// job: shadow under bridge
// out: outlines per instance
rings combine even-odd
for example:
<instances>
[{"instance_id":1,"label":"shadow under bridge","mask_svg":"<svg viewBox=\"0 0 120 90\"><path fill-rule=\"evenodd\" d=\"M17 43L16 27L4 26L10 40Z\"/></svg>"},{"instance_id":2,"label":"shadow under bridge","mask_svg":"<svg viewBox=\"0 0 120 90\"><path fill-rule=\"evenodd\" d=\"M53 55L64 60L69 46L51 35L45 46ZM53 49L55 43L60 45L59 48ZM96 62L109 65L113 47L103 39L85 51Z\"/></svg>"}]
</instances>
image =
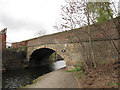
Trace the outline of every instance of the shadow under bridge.
<instances>
[{"instance_id":1,"label":"shadow under bridge","mask_svg":"<svg viewBox=\"0 0 120 90\"><path fill-rule=\"evenodd\" d=\"M41 48L36 50L30 55L29 66L32 67L39 67L50 64L56 61L63 60L63 58L53 50L48 48Z\"/></svg>"}]
</instances>

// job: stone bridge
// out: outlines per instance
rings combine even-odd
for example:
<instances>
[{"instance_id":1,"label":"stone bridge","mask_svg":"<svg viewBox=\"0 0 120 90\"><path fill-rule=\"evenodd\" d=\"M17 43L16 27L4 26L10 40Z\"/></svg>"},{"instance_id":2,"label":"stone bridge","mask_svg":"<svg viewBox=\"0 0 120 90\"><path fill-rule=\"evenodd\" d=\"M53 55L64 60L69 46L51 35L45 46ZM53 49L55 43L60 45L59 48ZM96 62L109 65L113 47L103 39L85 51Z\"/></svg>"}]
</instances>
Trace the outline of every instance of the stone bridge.
<instances>
[{"instance_id":1,"label":"stone bridge","mask_svg":"<svg viewBox=\"0 0 120 90\"><path fill-rule=\"evenodd\" d=\"M47 57L54 52L55 52L61 56L65 61L67 65L68 66L75 65L80 63L86 60L90 59L91 56L90 51L90 45L88 37L88 27L86 26L78 29L67 31L62 32L49 35L47 35L40 37L35 38L28 40L27 41L27 59L28 61L32 59L39 58ZM90 26L92 42L95 54L95 58L96 62L106 60L106 61L113 60L117 59L118 54L116 49L114 47L115 44L117 48L118 47L118 43L119 39L118 30L116 29L116 25L119 26L120 26L120 17L117 18L113 20L114 21L110 20L106 21L102 23L95 24ZM117 24L115 25L114 23L113 25L113 21Z\"/></svg>"}]
</instances>

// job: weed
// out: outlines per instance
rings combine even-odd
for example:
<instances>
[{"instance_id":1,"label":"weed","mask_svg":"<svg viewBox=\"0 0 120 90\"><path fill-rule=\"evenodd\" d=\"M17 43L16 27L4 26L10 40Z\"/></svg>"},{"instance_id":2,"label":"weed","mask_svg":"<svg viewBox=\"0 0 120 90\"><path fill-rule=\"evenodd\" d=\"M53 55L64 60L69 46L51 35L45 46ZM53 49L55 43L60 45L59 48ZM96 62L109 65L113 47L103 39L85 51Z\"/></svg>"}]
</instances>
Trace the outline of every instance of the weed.
<instances>
[{"instance_id":1,"label":"weed","mask_svg":"<svg viewBox=\"0 0 120 90\"><path fill-rule=\"evenodd\" d=\"M77 79L78 78L80 78L84 76L85 74L86 73L82 72L78 74L76 74Z\"/></svg>"},{"instance_id":2,"label":"weed","mask_svg":"<svg viewBox=\"0 0 120 90\"><path fill-rule=\"evenodd\" d=\"M119 85L120 87L120 83L114 82L110 82L107 84L112 85Z\"/></svg>"},{"instance_id":3,"label":"weed","mask_svg":"<svg viewBox=\"0 0 120 90\"><path fill-rule=\"evenodd\" d=\"M77 78L80 78L85 75L85 74L81 68L82 67L76 67L75 69L71 71L66 71L69 72L74 72Z\"/></svg>"}]
</instances>

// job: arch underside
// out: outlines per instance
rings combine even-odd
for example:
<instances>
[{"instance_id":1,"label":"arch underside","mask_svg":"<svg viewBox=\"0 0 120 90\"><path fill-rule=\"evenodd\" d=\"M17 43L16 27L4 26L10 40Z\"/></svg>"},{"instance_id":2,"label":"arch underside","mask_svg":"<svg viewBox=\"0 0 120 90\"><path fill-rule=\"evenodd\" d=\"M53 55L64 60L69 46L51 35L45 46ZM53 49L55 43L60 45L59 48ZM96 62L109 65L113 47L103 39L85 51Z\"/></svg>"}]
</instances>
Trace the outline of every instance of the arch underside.
<instances>
[{"instance_id":1,"label":"arch underside","mask_svg":"<svg viewBox=\"0 0 120 90\"><path fill-rule=\"evenodd\" d=\"M30 56L29 63L30 66L33 67L38 67L46 65L51 63L55 61L63 59L59 54L55 54L57 53L53 50L48 48L42 48L38 49L34 51L33 52Z\"/></svg>"}]
</instances>

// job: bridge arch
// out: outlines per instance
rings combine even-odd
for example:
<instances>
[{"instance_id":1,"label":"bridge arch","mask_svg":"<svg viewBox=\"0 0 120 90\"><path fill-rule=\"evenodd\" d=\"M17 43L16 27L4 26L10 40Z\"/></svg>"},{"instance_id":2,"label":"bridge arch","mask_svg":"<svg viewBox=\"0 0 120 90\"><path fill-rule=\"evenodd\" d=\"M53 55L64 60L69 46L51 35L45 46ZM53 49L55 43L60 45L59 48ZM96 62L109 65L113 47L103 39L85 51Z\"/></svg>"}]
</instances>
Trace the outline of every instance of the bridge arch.
<instances>
[{"instance_id":1,"label":"bridge arch","mask_svg":"<svg viewBox=\"0 0 120 90\"><path fill-rule=\"evenodd\" d=\"M28 45L27 52L27 62L30 62L31 54L32 56L33 52L39 49L46 48L50 49L54 51L58 54L63 58L64 58L64 60L66 63L66 68L67 70L70 66L71 69L71 66L75 65L80 63L81 58L80 51L82 51L78 49L79 44L75 43L77 44L71 43L61 43L57 44L45 44L41 45L35 44L37 45L30 45L32 46ZM65 53L64 51L65 49Z\"/></svg>"},{"instance_id":2,"label":"bridge arch","mask_svg":"<svg viewBox=\"0 0 120 90\"><path fill-rule=\"evenodd\" d=\"M30 66L35 67L43 66L51 63L59 60L64 60L61 55L56 52L55 50L48 48L47 48L43 47L45 48L40 48L33 51L30 56L29 61Z\"/></svg>"}]
</instances>

